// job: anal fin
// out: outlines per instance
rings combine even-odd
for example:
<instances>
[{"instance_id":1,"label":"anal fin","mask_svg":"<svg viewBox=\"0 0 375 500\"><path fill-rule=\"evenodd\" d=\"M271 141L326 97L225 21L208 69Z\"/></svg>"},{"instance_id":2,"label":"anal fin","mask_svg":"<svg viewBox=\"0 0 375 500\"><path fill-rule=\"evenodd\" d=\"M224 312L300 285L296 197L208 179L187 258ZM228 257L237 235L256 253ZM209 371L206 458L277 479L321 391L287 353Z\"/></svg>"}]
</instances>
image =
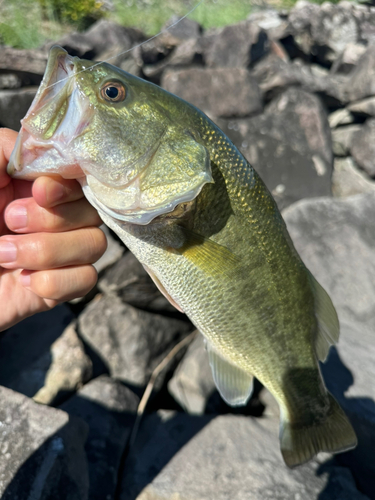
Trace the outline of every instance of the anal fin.
<instances>
[{"instance_id":1,"label":"anal fin","mask_svg":"<svg viewBox=\"0 0 375 500\"><path fill-rule=\"evenodd\" d=\"M246 405L253 391L253 376L233 364L222 357L211 345L207 340L206 346L208 354L210 366L212 371L214 382L221 396L226 403L231 406L241 406Z\"/></svg>"}]
</instances>

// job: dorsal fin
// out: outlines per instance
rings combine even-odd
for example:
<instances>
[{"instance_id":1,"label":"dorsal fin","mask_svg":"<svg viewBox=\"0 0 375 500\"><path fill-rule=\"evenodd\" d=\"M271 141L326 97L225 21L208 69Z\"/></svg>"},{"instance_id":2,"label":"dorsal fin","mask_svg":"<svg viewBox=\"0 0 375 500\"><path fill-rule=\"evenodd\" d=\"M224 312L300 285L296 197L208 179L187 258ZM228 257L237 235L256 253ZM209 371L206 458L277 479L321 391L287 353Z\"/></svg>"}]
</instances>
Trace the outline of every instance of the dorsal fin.
<instances>
[{"instance_id":1,"label":"dorsal fin","mask_svg":"<svg viewBox=\"0 0 375 500\"><path fill-rule=\"evenodd\" d=\"M310 281L312 286L315 299L315 311L318 322L318 331L315 343L316 351L319 360L324 362L327 356L330 346L338 342L340 330L339 323L336 311L328 294L312 275L313 274L309 273Z\"/></svg>"}]
</instances>

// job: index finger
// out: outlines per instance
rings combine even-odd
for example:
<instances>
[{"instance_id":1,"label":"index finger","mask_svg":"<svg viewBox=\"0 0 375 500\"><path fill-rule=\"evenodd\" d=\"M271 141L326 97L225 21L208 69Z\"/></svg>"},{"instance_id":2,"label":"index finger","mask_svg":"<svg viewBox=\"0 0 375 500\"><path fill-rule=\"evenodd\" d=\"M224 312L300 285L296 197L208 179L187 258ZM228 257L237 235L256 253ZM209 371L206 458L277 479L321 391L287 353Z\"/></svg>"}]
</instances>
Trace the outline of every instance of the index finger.
<instances>
[{"instance_id":1,"label":"index finger","mask_svg":"<svg viewBox=\"0 0 375 500\"><path fill-rule=\"evenodd\" d=\"M17 136L17 132L9 129L4 128L0 128L0 189L6 186L10 182L10 178L6 172L6 168L11 154L15 144Z\"/></svg>"}]
</instances>

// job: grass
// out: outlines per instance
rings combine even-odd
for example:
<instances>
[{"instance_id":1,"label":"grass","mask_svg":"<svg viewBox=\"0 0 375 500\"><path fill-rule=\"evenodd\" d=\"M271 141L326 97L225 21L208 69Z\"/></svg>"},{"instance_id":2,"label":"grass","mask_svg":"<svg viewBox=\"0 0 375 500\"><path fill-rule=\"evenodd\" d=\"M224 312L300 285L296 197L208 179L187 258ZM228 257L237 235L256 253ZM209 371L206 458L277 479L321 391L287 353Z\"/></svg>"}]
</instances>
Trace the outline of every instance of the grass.
<instances>
[{"instance_id":1,"label":"grass","mask_svg":"<svg viewBox=\"0 0 375 500\"><path fill-rule=\"evenodd\" d=\"M185 16L200 0L95 0L41 0L0 0L0 43L20 48L32 48L37 47L47 40L56 40L63 34L78 28L83 25L81 18L80 24L73 19L61 21L56 14L56 5L75 9L77 13L95 3L95 15L98 15L98 5L102 8L100 14L125 26L134 26L139 28L149 35L153 35L159 32L165 23L173 16ZM205 0L188 16L201 24L205 29L235 23L247 18L253 11L266 6L265 0ZM267 0L269 4L276 8L290 8L297 0ZM314 0L319 4L324 0Z\"/></svg>"}]
</instances>

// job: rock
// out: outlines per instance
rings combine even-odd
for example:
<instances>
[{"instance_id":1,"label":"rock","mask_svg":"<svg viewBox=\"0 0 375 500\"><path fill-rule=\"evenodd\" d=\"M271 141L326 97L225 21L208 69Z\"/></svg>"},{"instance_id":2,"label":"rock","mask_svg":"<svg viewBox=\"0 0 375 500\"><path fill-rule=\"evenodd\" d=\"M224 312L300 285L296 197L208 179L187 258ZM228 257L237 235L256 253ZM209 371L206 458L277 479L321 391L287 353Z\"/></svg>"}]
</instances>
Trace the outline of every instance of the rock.
<instances>
[{"instance_id":1,"label":"rock","mask_svg":"<svg viewBox=\"0 0 375 500\"><path fill-rule=\"evenodd\" d=\"M326 114L318 98L297 88L291 88L270 103L263 115L245 120L218 121L223 130L234 142L260 175L274 196L279 206L283 208L297 200L306 197L328 195L331 191L332 156L330 131Z\"/></svg>"},{"instance_id":2,"label":"rock","mask_svg":"<svg viewBox=\"0 0 375 500\"><path fill-rule=\"evenodd\" d=\"M311 35L315 44L318 48L316 51L323 61L332 62L343 52L348 44L356 44L359 39L359 28L354 16L349 2L342 2L337 5L327 2L323 3L316 16L311 19Z\"/></svg>"},{"instance_id":3,"label":"rock","mask_svg":"<svg viewBox=\"0 0 375 500\"><path fill-rule=\"evenodd\" d=\"M291 63L280 58L274 55L270 55L258 63L252 72L252 74L258 83L261 90L267 99L276 95L283 91L286 87L297 86L307 91L318 93L324 98L328 105L336 105L345 102L344 87L344 79L336 76L320 72L320 74L312 70L311 66L305 64L299 60L294 61Z\"/></svg>"},{"instance_id":4,"label":"rock","mask_svg":"<svg viewBox=\"0 0 375 500\"><path fill-rule=\"evenodd\" d=\"M0 341L1 362L0 367L0 384L30 397L34 396L44 384L46 376L52 362L51 347L55 341L59 339L65 329L73 321L73 314L67 306L62 304L52 310L34 315L24 320L1 334Z\"/></svg>"},{"instance_id":5,"label":"rock","mask_svg":"<svg viewBox=\"0 0 375 500\"><path fill-rule=\"evenodd\" d=\"M335 111L331 113L328 117L328 121L331 128L334 128L340 125L344 125L353 123L354 122L354 118L353 114L349 111L348 107L346 108L342 108Z\"/></svg>"},{"instance_id":6,"label":"rock","mask_svg":"<svg viewBox=\"0 0 375 500\"><path fill-rule=\"evenodd\" d=\"M351 113L360 115L365 116L375 117L375 97L369 97L356 102L350 103L347 107L347 108Z\"/></svg>"},{"instance_id":7,"label":"rock","mask_svg":"<svg viewBox=\"0 0 375 500\"><path fill-rule=\"evenodd\" d=\"M114 265L118 261L119 261L124 252L124 246L114 239L109 230L108 227L103 224L100 228L104 233L106 237L107 241L107 248L105 252L102 256L94 265L98 273L98 274L103 273L104 270Z\"/></svg>"},{"instance_id":8,"label":"rock","mask_svg":"<svg viewBox=\"0 0 375 500\"><path fill-rule=\"evenodd\" d=\"M237 116L241 117L259 113L262 111L262 103L260 91L256 82L251 76L247 70L242 68L232 68L230 72L224 68L210 69L212 68L190 68L176 71L168 70L164 73L161 84L164 88L193 104L210 116L225 117Z\"/></svg>"},{"instance_id":9,"label":"rock","mask_svg":"<svg viewBox=\"0 0 375 500\"><path fill-rule=\"evenodd\" d=\"M286 17L281 14L276 10L272 9L262 9L261 11L252 13L248 16L247 21L251 24L255 24L257 27L265 32L270 40L279 40L288 35L287 31L288 23Z\"/></svg>"},{"instance_id":10,"label":"rock","mask_svg":"<svg viewBox=\"0 0 375 500\"><path fill-rule=\"evenodd\" d=\"M366 51L359 60L357 65L350 74L346 86L346 93L349 101L355 101L375 95L375 45L370 45Z\"/></svg>"},{"instance_id":11,"label":"rock","mask_svg":"<svg viewBox=\"0 0 375 500\"><path fill-rule=\"evenodd\" d=\"M268 38L265 32L258 27L255 23L245 21L239 23L227 26L218 30L213 34L209 34L210 43L208 44L204 53L204 58L208 67L223 68L247 68L250 64L254 64L257 60L263 57L268 51Z\"/></svg>"},{"instance_id":12,"label":"rock","mask_svg":"<svg viewBox=\"0 0 375 500\"><path fill-rule=\"evenodd\" d=\"M109 500L115 498L115 491L117 483L117 477L122 455L127 444L134 423L136 411L140 400L130 389L105 375L91 381L78 391L76 395L62 405L61 409L65 411L71 416L78 417L84 420L88 425L89 431L85 446L89 472L89 490L88 499L93 500Z\"/></svg>"},{"instance_id":13,"label":"rock","mask_svg":"<svg viewBox=\"0 0 375 500\"><path fill-rule=\"evenodd\" d=\"M375 209L375 199L374 192L350 197L345 199L323 198L312 200L304 200L287 209L283 214L295 246L308 268L330 295L337 310L341 327L341 335L337 350L332 349L327 362L322 366L327 386L339 401L350 418L357 433L359 443L356 449L344 455L338 455L336 460L350 467L357 483L363 492L372 498L375 490L375 461L373 452L375 445L375 440L373 431L375 423L375 385L368 382L375 379L375 367L373 361L375 354L375 342L373 333L375 328L375 261L374 257L375 239L375 221L373 216Z\"/></svg>"},{"instance_id":14,"label":"rock","mask_svg":"<svg viewBox=\"0 0 375 500\"><path fill-rule=\"evenodd\" d=\"M339 156L347 156L350 154L351 146L353 138L357 132L361 131L362 127L361 125L349 125L347 126L343 126L336 129L332 130L332 147L334 155Z\"/></svg>"},{"instance_id":15,"label":"rock","mask_svg":"<svg viewBox=\"0 0 375 500\"><path fill-rule=\"evenodd\" d=\"M83 345L77 335L74 322L65 329L62 335L52 345L50 350L52 361L45 377L44 386L37 392L33 398L35 402L50 405L56 405L65 397L71 393L76 391L91 378L92 372L92 363L89 357L85 353Z\"/></svg>"},{"instance_id":16,"label":"rock","mask_svg":"<svg viewBox=\"0 0 375 500\"><path fill-rule=\"evenodd\" d=\"M203 337L200 333L190 345L180 364L168 384L168 389L170 393L186 412L197 415L201 415L205 412L208 400L216 391L216 387L212 377L212 374L208 359L207 353L204 347L204 341Z\"/></svg>"},{"instance_id":17,"label":"rock","mask_svg":"<svg viewBox=\"0 0 375 500\"><path fill-rule=\"evenodd\" d=\"M367 120L365 124L358 132L354 133L351 142L351 146L350 150L351 154L358 165L361 168L371 177L375 177L375 119L372 118Z\"/></svg>"},{"instance_id":18,"label":"rock","mask_svg":"<svg viewBox=\"0 0 375 500\"><path fill-rule=\"evenodd\" d=\"M153 370L169 352L178 341L188 334L192 329L189 323L138 310L124 303L114 294L99 297L87 306L79 318L79 328L80 334L87 344L97 353L108 368L110 375L123 381L138 386L144 386L148 381Z\"/></svg>"},{"instance_id":19,"label":"rock","mask_svg":"<svg viewBox=\"0 0 375 500\"><path fill-rule=\"evenodd\" d=\"M172 16L162 28L162 32L160 36L159 36L161 43L169 47L173 47L177 46L187 40L194 39L198 38L200 36L202 29L199 23L193 20L186 17L181 19L178 15Z\"/></svg>"},{"instance_id":20,"label":"rock","mask_svg":"<svg viewBox=\"0 0 375 500\"><path fill-rule=\"evenodd\" d=\"M0 90L0 126L7 127L17 131L19 131L21 126L20 122L28 110L36 94L37 88L35 87L28 88L7 90Z\"/></svg>"},{"instance_id":21,"label":"rock","mask_svg":"<svg viewBox=\"0 0 375 500\"><path fill-rule=\"evenodd\" d=\"M338 57L333 63L331 69L331 74L343 74L347 75L354 69L358 62L360 58L366 50L366 46L362 44L358 44L348 43Z\"/></svg>"},{"instance_id":22,"label":"rock","mask_svg":"<svg viewBox=\"0 0 375 500\"><path fill-rule=\"evenodd\" d=\"M161 412L145 417L136 442L128 458L121 487L120 500L161 500L186 499L225 500L232 498L239 500L279 500L294 499L339 498L343 500L367 500L365 496L359 493L349 469L326 462L322 464L314 461L293 470L288 469L283 462L279 451L278 434L278 419L274 418L255 419L241 416L195 417L184 414L174 414L170 412Z\"/></svg>"},{"instance_id":23,"label":"rock","mask_svg":"<svg viewBox=\"0 0 375 500\"><path fill-rule=\"evenodd\" d=\"M1 74L0 72L0 89L17 89L21 87L22 85L22 80L17 74L13 73L7 73Z\"/></svg>"},{"instance_id":24,"label":"rock","mask_svg":"<svg viewBox=\"0 0 375 500\"><path fill-rule=\"evenodd\" d=\"M311 27L312 19L318 16L320 9L319 5L303 0L298 0L297 2L291 10L288 17L288 31L293 37L293 41L304 54L310 55L314 42L311 33Z\"/></svg>"},{"instance_id":25,"label":"rock","mask_svg":"<svg viewBox=\"0 0 375 500\"><path fill-rule=\"evenodd\" d=\"M75 418L60 410L39 405L22 395L0 386L0 449L1 457L0 464L0 495L3 500L38 500L50 498L56 499L83 500L88 500L88 475L84 444L87 433L87 426L83 421Z\"/></svg>"},{"instance_id":26,"label":"rock","mask_svg":"<svg viewBox=\"0 0 375 500\"><path fill-rule=\"evenodd\" d=\"M358 170L352 158L349 157L345 158L335 158L334 163L334 168L332 176L332 192L335 197L346 197L362 193L373 192L375 191L375 182L371 181L364 173Z\"/></svg>"},{"instance_id":27,"label":"rock","mask_svg":"<svg viewBox=\"0 0 375 500\"><path fill-rule=\"evenodd\" d=\"M47 51L43 50L35 50L17 49L10 47L1 47L0 54L0 70L4 70L12 72L18 72L22 75L25 73L31 74L38 77L34 84L36 84L40 82L45 70L48 56Z\"/></svg>"},{"instance_id":28,"label":"rock","mask_svg":"<svg viewBox=\"0 0 375 500\"><path fill-rule=\"evenodd\" d=\"M107 294L115 293L126 303L138 308L156 312L161 312L165 311L174 313L178 312L161 293L156 286L144 268L131 252L126 252L124 256L110 269L100 279L98 285L100 290Z\"/></svg>"}]
</instances>

